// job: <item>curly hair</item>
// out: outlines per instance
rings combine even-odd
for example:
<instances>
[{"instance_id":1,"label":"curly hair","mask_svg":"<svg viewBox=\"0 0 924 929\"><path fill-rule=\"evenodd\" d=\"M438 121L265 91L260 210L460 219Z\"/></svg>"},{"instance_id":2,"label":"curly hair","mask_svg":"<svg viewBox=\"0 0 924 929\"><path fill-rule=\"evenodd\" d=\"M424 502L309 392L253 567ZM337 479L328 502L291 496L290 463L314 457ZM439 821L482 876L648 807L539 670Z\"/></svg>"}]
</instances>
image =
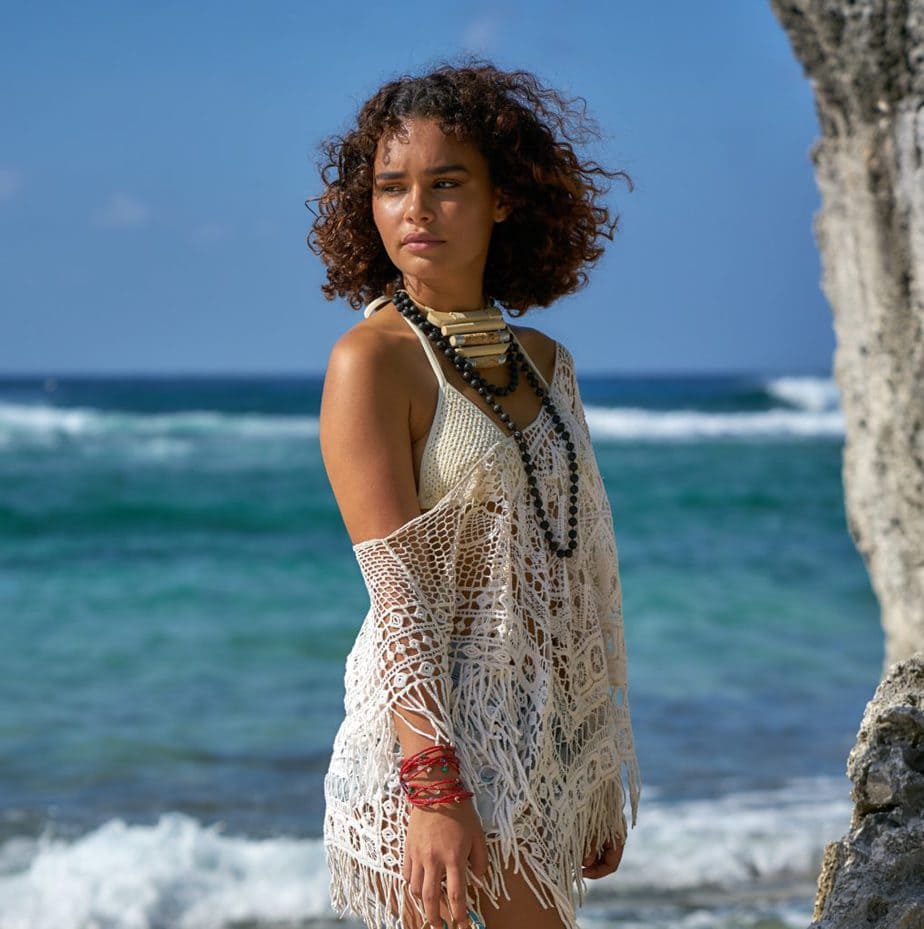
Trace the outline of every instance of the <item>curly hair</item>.
<instances>
[{"instance_id":1,"label":"curly hair","mask_svg":"<svg viewBox=\"0 0 924 929\"><path fill-rule=\"evenodd\" d=\"M502 71L484 59L469 57L459 66L444 62L423 76L404 75L386 83L361 106L355 127L343 136L333 135L318 144L325 159L318 164L324 188L322 196L304 201L316 218L306 239L310 250L321 257L327 268L327 282L320 288L329 301L340 295L356 310L400 280L400 274L386 253L372 214L373 166L378 143L400 135L405 122L413 118L433 119L446 134L473 145L486 158L491 182L501 189L504 202L512 208L506 220L493 228L484 274L483 292L520 317L532 306L544 307L588 283L584 267L593 264L604 253L600 237L612 240L620 218L597 200L607 189L597 178L624 178L632 190L632 180L625 171L609 171L592 160L580 161L571 144L599 134L582 97L567 100L525 70ZM314 199L320 204L318 213L309 207ZM581 112L567 104L581 101Z\"/></svg>"}]
</instances>

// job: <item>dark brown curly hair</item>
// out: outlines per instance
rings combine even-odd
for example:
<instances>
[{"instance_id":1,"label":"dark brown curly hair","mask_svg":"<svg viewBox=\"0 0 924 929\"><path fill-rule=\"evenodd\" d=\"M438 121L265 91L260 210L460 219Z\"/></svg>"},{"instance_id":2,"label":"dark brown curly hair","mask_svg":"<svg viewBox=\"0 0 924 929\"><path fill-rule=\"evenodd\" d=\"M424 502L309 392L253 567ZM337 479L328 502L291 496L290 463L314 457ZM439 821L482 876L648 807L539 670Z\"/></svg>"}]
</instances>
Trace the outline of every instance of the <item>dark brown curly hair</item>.
<instances>
[{"instance_id":1,"label":"dark brown curly hair","mask_svg":"<svg viewBox=\"0 0 924 929\"><path fill-rule=\"evenodd\" d=\"M318 144L325 159L317 164L325 188L321 196L305 202L316 218L307 237L308 246L327 266L327 282L320 287L329 301L341 295L357 310L400 280L400 274L389 258L374 222L372 210L373 166L378 142L397 136L404 122L412 118L432 118L446 134L473 145L486 159L492 183L501 188L503 201L512 208L508 218L493 228L484 274L483 292L520 317L532 306L544 307L587 284L584 267L592 264L604 253L599 238L613 239L619 216L596 201L609 187L598 185L597 177L624 178L632 190L632 179L623 171L608 171L592 160L580 161L571 144L599 134L582 97L567 100L525 70L502 71L484 59L469 57L458 66L445 62L423 76L402 76L383 85L359 110L356 127L342 136L331 136ZM310 208L313 201L320 203L318 213ZM579 100L581 111L567 106Z\"/></svg>"}]
</instances>

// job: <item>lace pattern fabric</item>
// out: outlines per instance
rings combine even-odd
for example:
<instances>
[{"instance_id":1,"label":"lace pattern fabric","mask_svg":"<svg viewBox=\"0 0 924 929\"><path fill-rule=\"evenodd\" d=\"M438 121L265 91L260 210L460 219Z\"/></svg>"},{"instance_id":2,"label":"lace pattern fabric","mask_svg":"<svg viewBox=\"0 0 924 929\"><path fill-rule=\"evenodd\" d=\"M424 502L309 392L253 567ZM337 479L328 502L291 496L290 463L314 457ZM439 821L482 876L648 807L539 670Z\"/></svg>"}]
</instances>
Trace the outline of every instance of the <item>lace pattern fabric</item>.
<instances>
[{"instance_id":1,"label":"lace pattern fabric","mask_svg":"<svg viewBox=\"0 0 924 929\"><path fill-rule=\"evenodd\" d=\"M408 807L397 780L401 751L391 714L417 713L458 750L463 782L473 792L488 844L488 869L480 890L496 907L508 894L501 869L524 860L530 869L522 872L542 906L555 906L565 925L573 929L587 890L580 860L593 839L596 852L607 837L627 837L626 796L635 826L641 783L631 726L617 550L611 510L592 446L570 352L559 342L552 396L575 444L579 468L578 547L570 559L553 555L538 524L518 448L511 435L502 436L473 458L435 504L385 536L352 546L371 602L346 662L344 719L336 735L325 781L324 847L331 878L331 903L341 918L350 909L371 928L400 929L406 902L425 918L401 874ZM538 485L555 539L567 539L569 494L566 451L543 405L539 420L526 429Z\"/></svg>"}]
</instances>

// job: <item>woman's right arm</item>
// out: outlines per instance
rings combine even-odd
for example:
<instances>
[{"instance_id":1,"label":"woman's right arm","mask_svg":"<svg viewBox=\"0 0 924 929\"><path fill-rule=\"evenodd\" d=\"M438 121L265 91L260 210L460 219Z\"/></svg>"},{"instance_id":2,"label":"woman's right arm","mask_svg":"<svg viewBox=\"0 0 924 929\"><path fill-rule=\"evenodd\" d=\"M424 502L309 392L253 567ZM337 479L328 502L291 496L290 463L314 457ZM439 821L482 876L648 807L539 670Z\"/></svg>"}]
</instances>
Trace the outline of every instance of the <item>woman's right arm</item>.
<instances>
[{"instance_id":1,"label":"woman's right arm","mask_svg":"<svg viewBox=\"0 0 924 929\"><path fill-rule=\"evenodd\" d=\"M386 536L420 514L414 477L410 425L411 391L408 378L401 376L400 345L383 334L359 327L349 330L334 345L328 363L322 395L320 417L320 446L325 469L352 544ZM410 807L403 870L413 892L422 899L428 920L436 926L450 916L440 904L440 885L444 875L452 918L463 924L468 920L465 889L467 863L478 878L483 878L487 862L484 834L471 799L459 803L425 809ZM436 695L427 687L405 687L402 700L396 699L390 709L404 758L441 739L431 720L438 719L445 702L437 680ZM384 577L379 590L370 591L380 604L393 597L404 635L399 641L407 652L427 659L425 644L415 634L413 609L408 609L408 593L396 568L391 577ZM390 648L381 648L382 662L389 661ZM404 677L412 677L405 661L400 669ZM394 631L382 629L379 634L388 638ZM446 775L430 774L433 781ZM414 712L415 703L425 712ZM436 656L444 665L446 655Z\"/></svg>"},{"instance_id":2,"label":"woman's right arm","mask_svg":"<svg viewBox=\"0 0 924 929\"><path fill-rule=\"evenodd\" d=\"M401 376L400 347L381 333L355 328L345 333L334 345L328 361L320 406L320 444L323 461L340 511L352 543L382 537L420 513L414 480L409 419L411 397L407 379Z\"/></svg>"}]
</instances>

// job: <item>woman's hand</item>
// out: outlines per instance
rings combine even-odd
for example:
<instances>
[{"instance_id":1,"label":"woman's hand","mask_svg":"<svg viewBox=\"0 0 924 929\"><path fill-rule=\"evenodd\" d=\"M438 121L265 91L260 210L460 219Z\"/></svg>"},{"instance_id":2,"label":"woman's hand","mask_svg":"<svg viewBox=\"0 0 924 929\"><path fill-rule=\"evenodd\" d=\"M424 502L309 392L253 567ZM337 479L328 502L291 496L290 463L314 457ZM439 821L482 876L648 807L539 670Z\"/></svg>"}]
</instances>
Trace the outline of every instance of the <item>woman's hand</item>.
<instances>
[{"instance_id":1,"label":"woman's hand","mask_svg":"<svg viewBox=\"0 0 924 929\"><path fill-rule=\"evenodd\" d=\"M582 861L582 873L585 878L592 879L597 879L612 873L618 868L624 849L624 844L618 836L604 841L599 857L595 857L592 851L587 852ZM595 838L590 844L591 850L597 845Z\"/></svg>"},{"instance_id":2,"label":"woman's hand","mask_svg":"<svg viewBox=\"0 0 924 929\"><path fill-rule=\"evenodd\" d=\"M428 808L410 806L402 872L413 894L422 900L427 920L434 929L441 929L443 919L451 927L453 919L461 926L468 926L468 906L466 892L467 866L480 881L485 876L487 865L487 847L480 820L471 798L458 803L434 805ZM442 883L445 876L448 913L444 903L441 907Z\"/></svg>"}]
</instances>

